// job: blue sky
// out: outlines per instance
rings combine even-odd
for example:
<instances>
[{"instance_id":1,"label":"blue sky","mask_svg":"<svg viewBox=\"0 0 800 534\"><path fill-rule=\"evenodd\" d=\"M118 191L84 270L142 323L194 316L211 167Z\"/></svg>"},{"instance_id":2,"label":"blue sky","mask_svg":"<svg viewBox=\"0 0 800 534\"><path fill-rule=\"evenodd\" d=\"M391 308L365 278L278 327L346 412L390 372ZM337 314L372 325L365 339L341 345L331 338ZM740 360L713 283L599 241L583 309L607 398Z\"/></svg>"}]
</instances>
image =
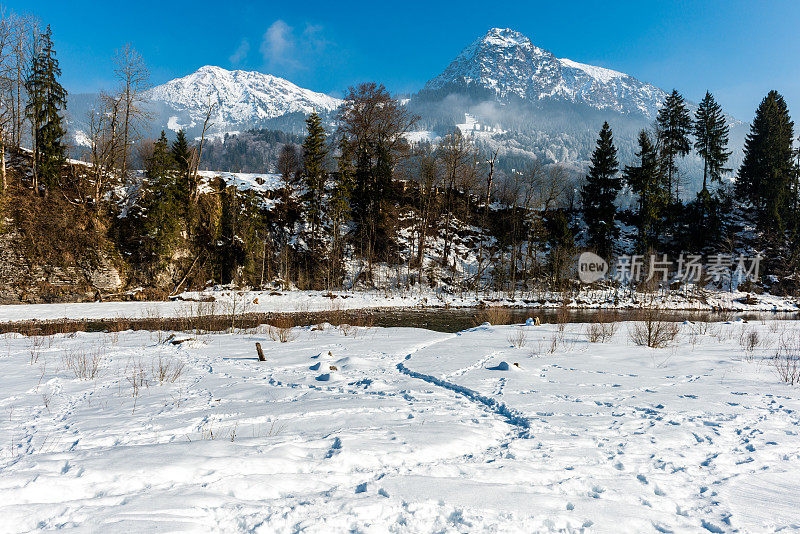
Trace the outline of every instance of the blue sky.
<instances>
[{"instance_id":1,"label":"blue sky","mask_svg":"<svg viewBox=\"0 0 800 534\"><path fill-rule=\"evenodd\" d=\"M185 75L206 64L267 72L287 78L301 86L336 95L357 81L378 80L395 92L413 92L446 67L462 48L493 26L510 27L527 34L536 45L573 60L616 69L668 90L674 87L696 102L709 88L726 110L742 120L750 120L761 98L773 87L783 93L800 121L800 4L797 0L663 1L616 2L608 1L541 2L533 0L512 5L506 2L381 2L305 1L301 2L177 1L105 2L28 0L5 2L6 10L33 13L52 26L63 73L63 83L71 93L88 92L113 86L111 53L129 41L149 63L155 84Z\"/></svg>"}]
</instances>

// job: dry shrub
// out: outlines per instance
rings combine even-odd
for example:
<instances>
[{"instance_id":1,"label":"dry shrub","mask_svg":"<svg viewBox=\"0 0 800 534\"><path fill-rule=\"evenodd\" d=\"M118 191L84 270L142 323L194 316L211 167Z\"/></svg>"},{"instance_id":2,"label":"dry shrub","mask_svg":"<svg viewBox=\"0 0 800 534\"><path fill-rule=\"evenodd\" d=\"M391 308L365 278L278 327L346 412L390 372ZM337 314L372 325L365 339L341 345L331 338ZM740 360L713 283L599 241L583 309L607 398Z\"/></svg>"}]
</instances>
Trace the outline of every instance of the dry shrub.
<instances>
[{"instance_id":1,"label":"dry shrub","mask_svg":"<svg viewBox=\"0 0 800 534\"><path fill-rule=\"evenodd\" d=\"M521 348L525 346L527 341L527 333L523 327L513 328L513 331L508 334L507 339L512 346L516 348Z\"/></svg>"},{"instance_id":2,"label":"dry shrub","mask_svg":"<svg viewBox=\"0 0 800 534\"><path fill-rule=\"evenodd\" d=\"M65 367L72 372L77 379L85 380L98 378L100 371L100 365L102 361L102 349L98 347L93 349L89 352L83 351L66 351L63 357L63 362Z\"/></svg>"},{"instance_id":3,"label":"dry shrub","mask_svg":"<svg viewBox=\"0 0 800 534\"><path fill-rule=\"evenodd\" d=\"M30 337L30 345L29 349L30 357L29 363L32 365L38 362L41 350L44 344L44 339L41 337L35 335Z\"/></svg>"},{"instance_id":4,"label":"dry shrub","mask_svg":"<svg viewBox=\"0 0 800 534\"><path fill-rule=\"evenodd\" d=\"M565 302L557 309L556 314L556 322L558 326L558 331L563 332L566 324L570 322L572 318L570 311Z\"/></svg>"},{"instance_id":5,"label":"dry shrub","mask_svg":"<svg viewBox=\"0 0 800 534\"><path fill-rule=\"evenodd\" d=\"M587 336L590 342L595 343L604 343L610 340L613 336L616 330L616 323L610 323L592 322L587 327Z\"/></svg>"},{"instance_id":6,"label":"dry shrub","mask_svg":"<svg viewBox=\"0 0 800 534\"><path fill-rule=\"evenodd\" d=\"M352 336L356 334L357 328L354 326L347 323L343 323L338 326L338 327L344 336Z\"/></svg>"},{"instance_id":7,"label":"dry shrub","mask_svg":"<svg viewBox=\"0 0 800 534\"><path fill-rule=\"evenodd\" d=\"M747 361L753 361L754 353L760 342L760 338L757 330L747 327L742 329L739 340L739 343L743 350Z\"/></svg>"},{"instance_id":8,"label":"dry shrub","mask_svg":"<svg viewBox=\"0 0 800 534\"><path fill-rule=\"evenodd\" d=\"M167 382L173 383L181 377L184 367L184 363L179 360L169 360L160 355L152 362L151 375L160 384Z\"/></svg>"},{"instance_id":9,"label":"dry shrub","mask_svg":"<svg viewBox=\"0 0 800 534\"><path fill-rule=\"evenodd\" d=\"M783 382L790 385L800 384L800 337L783 336L780 342L778 350L772 359L772 365L779 379Z\"/></svg>"},{"instance_id":10,"label":"dry shrub","mask_svg":"<svg viewBox=\"0 0 800 534\"><path fill-rule=\"evenodd\" d=\"M655 308L644 309L638 314L637 321L629 328L629 337L634 344L654 348L664 348L674 341L680 330L679 323L669 320L667 314Z\"/></svg>"},{"instance_id":11,"label":"dry shrub","mask_svg":"<svg viewBox=\"0 0 800 534\"><path fill-rule=\"evenodd\" d=\"M558 349L559 343L562 338L559 336L554 334L552 338L551 337L551 342L549 347L549 351L551 354L555 352Z\"/></svg>"},{"instance_id":12,"label":"dry shrub","mask_svg":"<svg viewBox=\"0 0 800 534\"><path fill-rule=\"evenodd\" d=\"M617 328L616 320L617 316L616 312L612 313L600 311L593 316L591 321L587 327L587 336L590 342L594 343L601 342L607 342L612 338Z\"/></svg>"},{"instance_id":13,"label":"dry shrub","mask_svg":"<svg viewBox=\"0 0 800 534\"><path fill-rule=\"evenodd\" d=\"M493 325L508 325L511 321L511 313L509 309L501 306L490 306L483 310L478 319L479 324L487 322Z\"/></svg>"},{"instance_id":14,"label":"dry shrub","mask_svg":"<svg viewBox=\"0 0 800 534\"><path fill-rule=\"evenodd\" d=\"M293 341L296 337L295 333L293 329L294 325L291 318L287 316L279 316L268 326L268 332L270 339L283 343Z\"/></svg>"}]
</instances>

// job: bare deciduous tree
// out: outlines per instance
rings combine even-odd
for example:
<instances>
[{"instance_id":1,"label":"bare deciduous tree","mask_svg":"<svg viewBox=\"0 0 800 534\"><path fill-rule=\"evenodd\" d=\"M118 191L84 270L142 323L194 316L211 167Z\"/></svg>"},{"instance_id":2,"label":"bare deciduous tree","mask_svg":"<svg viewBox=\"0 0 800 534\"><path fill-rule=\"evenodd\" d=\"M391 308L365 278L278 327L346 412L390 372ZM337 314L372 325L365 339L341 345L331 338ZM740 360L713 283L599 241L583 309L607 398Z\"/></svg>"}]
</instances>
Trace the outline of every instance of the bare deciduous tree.
<instances>
[{"instance_id":1,"label":"bare deciduous tree","mask_svg":"<svg viewBox=\"0 0 800 534\"><path fill-rule=\"evenodd\" d=\"M121 157L120 166L120 172L123 177L127 175L129 154L131 145L140 139L144 124L152 118L145 106L145 93L150 87L150 73L143 59L129 43L115 53L114 60L115 67L114 72L120 85L116 98L120 104Z\"/></svg>"},{"instance_id":2,"label":"bare deciduous tree","mask_svg":"<svg viewBox=\"0 0 800 534\"><path fill-rule=\"evenodd\" d=\"M121 135L121 119L123 103L120 95L111 95L101 92L93 109L88 112L89 140L89 156L93 171L94 188L93 195L95 202L99 202L105 185L109 177L113 175L113 169L118 155L125 152Z\"/></svg>"},{"instance_id":3,"label":"bare deciduous tree","mask_svg":"<svg viewBox=\"0 0 800 534\"><path fill-rule=\"evenodd\" d=\"M452 239L451 230L455 189L459 178L465 171L473 154L473 148L469 142L463 135L460 129L455 128L452 132L446 135L439 147L438 154L444 168L445 183L446 187L444 207L446 216L444 232L444 241L441 261L443 266L447 266Z\"/></svg>"}]
</instances>

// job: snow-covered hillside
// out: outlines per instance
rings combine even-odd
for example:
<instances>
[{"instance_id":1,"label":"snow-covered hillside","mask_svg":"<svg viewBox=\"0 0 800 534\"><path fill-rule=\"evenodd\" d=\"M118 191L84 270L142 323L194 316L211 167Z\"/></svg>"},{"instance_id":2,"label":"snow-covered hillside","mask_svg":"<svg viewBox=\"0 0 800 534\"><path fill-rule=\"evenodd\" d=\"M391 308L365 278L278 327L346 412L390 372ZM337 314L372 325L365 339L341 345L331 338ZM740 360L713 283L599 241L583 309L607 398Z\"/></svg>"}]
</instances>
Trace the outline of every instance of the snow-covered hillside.
<instances>
[{"instance_id":1,"label":"snow-covered hillside","mask_svg":"<svg viewBox=\"0 0 800 534\"><path fill-rule=\"evenodd\" d=\"M424 89L432 90L463 85L476 85L494 91L498 98L505 99L512 95L527 100L536 101L550 99L583 104L596 109L607 109L623 113L639 113L650 119L654 118L666 95L664 91L621 72L580 63L567 59L560 59L550 52L534 45L528 37L511 29L492 28L483 36L466 47L442 73L428 82Z\"/></svg>"},{"instance_id":2,"label":"snow-covered hillside","mask_svg":"<svg viewBox=\"0 0 800 534\"><path fill-rule=\"evenodd\" d=\"M335 110L342 103L338 99L300 87L282 78L258 72L237 70L231 71L215 66L205 66L190 75L167 82L148 91L147 98L153 102L173 109L176 114L169 117L167 127L173 130L195 127L203 122L209 102L215 106L211 121L214 131L241 130L265 120L272 119L291 113L326 113Z\"/></svg>"}]
</instances>

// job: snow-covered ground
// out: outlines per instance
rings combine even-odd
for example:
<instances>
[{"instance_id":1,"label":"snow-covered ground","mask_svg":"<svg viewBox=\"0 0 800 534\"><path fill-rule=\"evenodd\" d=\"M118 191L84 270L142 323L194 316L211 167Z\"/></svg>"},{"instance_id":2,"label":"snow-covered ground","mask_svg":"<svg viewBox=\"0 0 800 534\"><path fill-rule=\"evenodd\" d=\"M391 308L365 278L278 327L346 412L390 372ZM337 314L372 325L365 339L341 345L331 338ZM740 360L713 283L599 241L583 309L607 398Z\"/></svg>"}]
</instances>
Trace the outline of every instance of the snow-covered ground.
<instances>
[{"instance_id":1,"label":"snow-covered ground","mask_svg":"<svg viewBox=\"0 0 800 534\"><path fill-rule=\"evenodd\" d=\"M403 328L297 328L289 343L273 341L265 330L218 334L179 334L170 340L165 333L71 334L38 339L6 334L0 344L0 532L29 532L60 528L80 532L541 532L755 532L800 530L800 389L780 383L769 361L781 339L799 339L800 321L683 324L677 342L665 349L640 348L629 341L630 324L620 324L609 343L589 343L583 325L482 326L455 334ZM751 358L745 358L740 341L756 331L759 340ZM263 345L266 362L256 360L255 343Z\"/></svg>"},{"instance_id":2,"label":"snow-covered ground","mask_svg":"<svg viewBox=\"0 0 800 534\"><path fill-rule=\"evenodd\" d=\"M138 319L164 317L195 317L199 315L286 312L316 312L375 308L444 307L474 307L483 305L553 309L564 305L564 295L555 293L518 294L514 299L503 293L487 293L477 296L473 293L452 294L431 290L392 291L388 290L339 292L307 291L251 291L210 290L182 293L178 299L170 301L147 301L68 303L21 305L0 305L0 322L8 322L30 320L87 319ZM662 309L706 311L715 310L728 310L742 312L796 312L800 310L795 299L766 295L752 295L742 292L706 292L702 297L676 292L659 293L651 295L606 291L585 291L569 299L568 307L575 309L633 309L643 307L656 307ZM746 302L748 295L755 300Z\"/></svg>"}]
</instances>

